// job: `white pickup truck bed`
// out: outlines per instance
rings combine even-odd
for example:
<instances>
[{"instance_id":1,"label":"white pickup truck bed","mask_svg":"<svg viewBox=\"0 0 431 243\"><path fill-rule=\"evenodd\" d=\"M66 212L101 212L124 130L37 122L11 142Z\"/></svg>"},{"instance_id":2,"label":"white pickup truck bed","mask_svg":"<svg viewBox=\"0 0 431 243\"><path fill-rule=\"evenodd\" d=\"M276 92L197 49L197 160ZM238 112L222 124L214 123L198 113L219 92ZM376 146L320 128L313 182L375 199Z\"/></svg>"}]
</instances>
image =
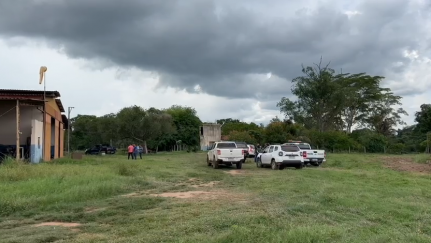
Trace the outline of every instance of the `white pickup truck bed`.
<instances>
[{"instance_id":1,"label":"white pickup truck bed","mask_svg":"<svg viewBox=\"0 0 431 243\"><path fill-rule=\"evenodd\" d=\"M215 169L219 168L219 165L231 166L235 164L237 169L241 169L244 161L244 149L238 148L234 142L216 142L207 153L207 166L211 166Z\"/></svg>"},{"instance_id":2,"label":"white pickup truck bed","mask_svg":"<svg viewBox=\"0 0 431 243\"><path fill-rule=\"evenodd\" d=\"M309 143L286 143L288 144L297 145L302 153L306 153L306 156L304 156L304 164L309 165L319 166L324 162L326 161L326 154L325 150L322 150L312 149Z\"/></svg>"}]
</instances>

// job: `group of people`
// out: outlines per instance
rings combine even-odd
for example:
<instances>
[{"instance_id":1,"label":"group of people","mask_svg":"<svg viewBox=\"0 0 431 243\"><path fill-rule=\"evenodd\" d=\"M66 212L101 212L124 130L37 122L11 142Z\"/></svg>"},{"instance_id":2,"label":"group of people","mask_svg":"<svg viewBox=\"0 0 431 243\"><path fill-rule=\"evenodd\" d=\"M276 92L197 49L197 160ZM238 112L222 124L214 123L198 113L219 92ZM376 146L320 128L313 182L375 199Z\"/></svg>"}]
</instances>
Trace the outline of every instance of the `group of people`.
<instances>
[{"instance_id":1,"label":"group of people","mask_svg":"<svg viewBox=\"0 0 431 243\"><path fill-rule=\"evenodd\" d=\"M258 154L263 152L264 148L265 148L269 146L269 143L264 144L263 146L259 144L255 145L255 151L254 162L256 163L258 158Z\"/></svg>"},{"instance_id":2,"label":"group of people","mask_svg":"<svg viewBox=\"0 0 431 243\"><path fill-rule=\"evenodd\" d=\"M128 146L128 159L132 158L131 159L133 160L134 159L136 160L139 153L140 159L142 159L143 149L144 148L140 145L139 145L132 144Z\"/></svg>"}]
</instances>

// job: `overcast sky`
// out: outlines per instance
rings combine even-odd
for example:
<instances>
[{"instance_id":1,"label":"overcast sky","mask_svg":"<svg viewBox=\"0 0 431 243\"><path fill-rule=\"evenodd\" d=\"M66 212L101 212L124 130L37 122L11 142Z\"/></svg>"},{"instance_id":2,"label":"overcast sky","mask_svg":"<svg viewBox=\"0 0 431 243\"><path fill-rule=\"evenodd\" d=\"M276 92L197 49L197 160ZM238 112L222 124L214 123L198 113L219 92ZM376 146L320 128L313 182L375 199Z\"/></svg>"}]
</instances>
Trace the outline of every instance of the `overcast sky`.
<instances>
[{"instance_id":1,"label":"overcast sky","mask_svg":"<svg viewBox=\"0 0 431 243\"><path fill-rule=\"evenodd\" d=\"M73 114L90 114L101 115L117 111L126 106L139 105L145 108L153 107L166 108L174 104L191 106L195 108L203 121L213 121L220 118L236 118L245 121L266 122L279 113L276 104L282 96L290 96L291 80L300 74L301 64L309 65L323 57L325 61L331 61L332 68L346 72L363 72L387 77L384 85L391 88L399 95L404 97L402 101L410 116L404 119L411 125L415 114L421 104L431 102L431 1L427 0L264 0L121 0L0 0L0 88L43 90L38 83L39 66L48 66L46 90L58 90L65 107L74 106Z\"/></svg>"}]
</instances>

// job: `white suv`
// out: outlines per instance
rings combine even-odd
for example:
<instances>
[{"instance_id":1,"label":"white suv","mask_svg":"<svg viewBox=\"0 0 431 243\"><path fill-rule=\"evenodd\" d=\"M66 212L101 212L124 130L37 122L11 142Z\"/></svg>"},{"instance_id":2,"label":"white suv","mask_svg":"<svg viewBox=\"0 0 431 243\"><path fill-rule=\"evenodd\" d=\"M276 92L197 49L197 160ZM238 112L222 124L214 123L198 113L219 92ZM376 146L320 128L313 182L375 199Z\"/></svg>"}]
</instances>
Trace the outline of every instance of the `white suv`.
<instances>
[{"instance_id":1,"label":"white suv","mask_svg":"<svg viewBox=\"0 0 431 243\"><path fill-rule=\"evenodd\" d=\"M274 170L282 170L286 167L294 167L301 170L304 166L304 158L300 152L299 146L295 145L290 145L284 144L282 145L271 145L265 148L263 152L258 155L257 162L257 167L261 168L269 166Z\"/></svg>"}]
</instances>

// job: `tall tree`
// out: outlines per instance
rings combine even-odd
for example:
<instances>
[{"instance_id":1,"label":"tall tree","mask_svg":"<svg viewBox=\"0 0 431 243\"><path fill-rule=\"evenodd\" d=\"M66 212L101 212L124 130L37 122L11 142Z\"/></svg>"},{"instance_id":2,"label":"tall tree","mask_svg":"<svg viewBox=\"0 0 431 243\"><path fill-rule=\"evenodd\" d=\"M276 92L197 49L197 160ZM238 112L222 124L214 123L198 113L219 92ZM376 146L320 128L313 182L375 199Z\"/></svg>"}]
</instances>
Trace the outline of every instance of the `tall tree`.
<instances>
[{"instance_id":1,"label":"tall tree","mask_svg":"<svg viewBox=\"0 0 431 243\"><path fill-rule=\"evenodd\" d=\"M345 129L350 134L353 126L363 122L370 110L372 104L378 101L382 98L382 92L388 92L390 89L382 88L380 86L380 81L385 77L377 76L370 76L363 73L344 76L343 81L344 105L342 112L342 116L343 122Z\"/></svg>"},{"instance_id":2,"label":"tall tree","mask_svg":"<svg viewBox=\"0 0 431 243\"><path fill-rule=\"evenodd\" d=\"M382 135L386 136L395 135L396 130L395 127L399 125L403 125L407 124L402 120L402 115L409 115L402 107L396 108L394 106L400 106L402 97L394 95L392 92L388 91L381 94L378 100L373 102L370 107L367 115L364 119L365 126Z\"/></svg>"},{"instance_id":3,"label":"tall tree","mask_svg":"<svg viewBox=\"0 0 431 243\"><path fill-rule=\"evenodd\" d=\"M72 129L71 138L71 149L78 149L82 150L90 147L102 142L102 138L98 132L98 120L97 116L91 115L78 115L71 119L71 131Z\"/></svg>"},{"instance_id":4,"label":"tall tree","mask_svg":"<svg viewBox=\"0 0 431 243\"><path fill-rule=\"evenodd\" d=\"M417 123L417 130L423 133L431 132L431 104L422 104L420 107L420 111L416 112L415 115L415 120Z\"/></svg>"},{"instance_id":5,"label":"tall tree","mask_svg":"<svg viewBox=\"0 0 431 243\"><path fill-rule=\"evenodd\" d=\"M117 115L119 128L117 129L123 138L133 138L131 139L142 141L146 147L148 141L160 140L160 136L161 137L173 132L174 130L172 126L172 118L170 115L156 109L152 108L146 111L141 107L137 106L133 106L127 107L119 111Z\"/></svg>"},{"instance_id":6,"label":"tall tree","mask_svg":"<svg viewBox=\"0 0 431 243\"><path fill-rule=\"evenodd\" d=\"M222 124L233 123L241 123L240 120L236 119L228 118L224 118L226 119L219 119L215 122L218 124Z\"/></svg>"},{"instance_id":7,"label":"tall tree","mask_svg":"<svg viewBox=\"0 0 431 243\"><path fill-rule=\"evenodd\" d=\"M118 126L118 119L116 118L116 114L112 113L97 118L98 122L97 123L97 131L99 134L101 138L101 142L104 143L110 143L110 141L115 141L122 138L119 137Z\"/></svg>"},{"instance_id":8,"label":"tall tree","mask_svg":"<svg viewBox=\"0 0 431 243\"><path fill-rule=\"evenodd\" d=\"M344 100L342 80L346 74L335 74L334 70L328 67L329 64L324 67L321 66L322 58L319 63L314 66L302 67L303 76L298 77L292 80L293 84L292 93L297 97L297 101L292 101L284 96L277 105L287 118L296 122L304 125L309 128L315 128L320 131L331 129L339 125L341 121L340 114L343 108Z\"/></svg>"},{"instance_id":9,"label":"tall tree","mask_svg":"<svg viewBox=\"0 0 431 243\"><path fill-rule=\"evenodd\" d=\"M188 146L198 146L200 141L199 134L199 128L202 123L197 114L196 110L194 108L175 105L165 110L165 112L171 115L177 131L174 137L178 141Z\"/></svg>"}]
</instances>

